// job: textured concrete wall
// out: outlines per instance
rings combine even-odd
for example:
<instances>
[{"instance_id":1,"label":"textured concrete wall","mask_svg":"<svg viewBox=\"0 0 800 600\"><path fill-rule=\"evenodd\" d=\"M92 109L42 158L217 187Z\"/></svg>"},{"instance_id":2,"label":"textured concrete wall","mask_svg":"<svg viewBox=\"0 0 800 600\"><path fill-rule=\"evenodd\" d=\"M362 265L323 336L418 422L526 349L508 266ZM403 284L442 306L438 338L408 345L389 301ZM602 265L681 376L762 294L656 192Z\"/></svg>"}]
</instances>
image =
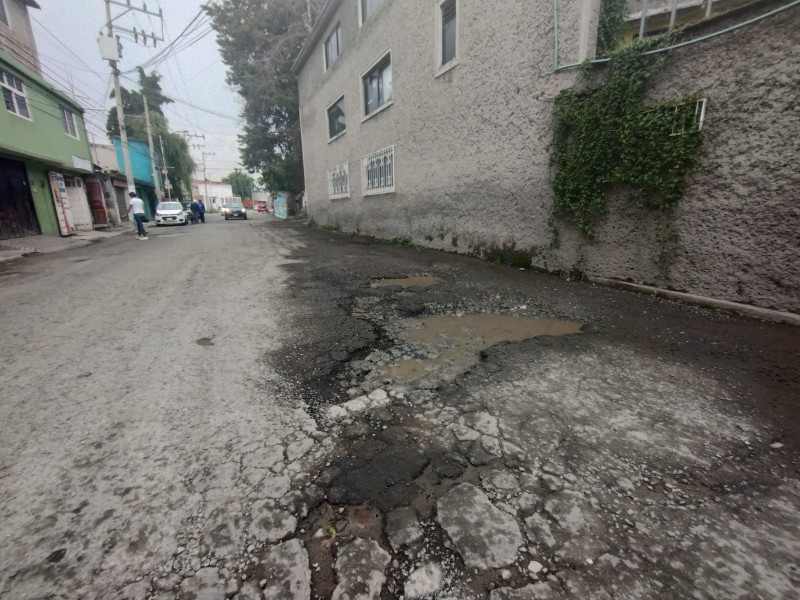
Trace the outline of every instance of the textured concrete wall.
<instances>
[{"instance_id":1,"label":"textured concrete wall","mask_svg":"<svg viewBox=\"0 0 800 600\"><path fill-rule=\"evenodd\" d=\"M336 17L342 28L343 54L331 70L324 73L321 47L303 67L299 79L309 216L323 224L338 224L342 229L384 238L405 237L423 245L457 252L482 254L503 249L528 253L536 266L552 270L579 269L594 275L619 278L800 313L799 215L798 211L800 118L798 114L800 47L800 9L674 53L653 86L653 101L705 89L708 98L706 158L720 165L716 172L696 174L672 222L662 215L631 215L613 205L596 242L588 242L569 226L561 223L557 238L548 223L552 202L548 164L554 96L575 81L576 70L554 73L554 22L551 4L536 7L528 0L459 0L459 65L437 78L435 56L435 6L428 0L388 1L359 29L357 1L344 0ZM559 61L563 64L579 60L581 47L591 52L594 43L581 35L596 26L596 3L591 0L561 0ZM362 123L359 76L388 48L392 51L394 105ZM396 193L361 197L360 160L364 154L395 144ZM351 198L331 201L327 196L326 169L343 162L350 163ZM348 133L328 144L326 106L345 94Z\"/></svg>"}]
</instances>

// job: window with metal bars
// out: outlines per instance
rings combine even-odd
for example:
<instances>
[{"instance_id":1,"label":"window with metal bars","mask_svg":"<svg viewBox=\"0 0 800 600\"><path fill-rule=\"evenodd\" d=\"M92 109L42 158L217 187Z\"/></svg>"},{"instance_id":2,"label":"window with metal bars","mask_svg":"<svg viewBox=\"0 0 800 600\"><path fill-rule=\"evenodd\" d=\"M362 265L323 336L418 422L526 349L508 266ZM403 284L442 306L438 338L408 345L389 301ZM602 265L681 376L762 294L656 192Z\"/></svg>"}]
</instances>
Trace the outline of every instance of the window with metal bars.
<instances>
[{"instance_id":1,"label":"window with metal bars","mask_svg":"<svg viewBox=\"0 0 800 600\"><path fill-rule=\"evenodd\" d=\"M368 195L395 192L394 145L384 149L366 156L362 160L361 168L362 174L362 188L364 195Z\"/></svg>"},{"instance_id":2,"label":"window with metal bars","mask_svg":"<svg viewBox=\"0 0 800 600\"><path fill-rule=\"evenodd\" d=\"M765 0L628 0L629 13L627 38L640 38L660 35L675 28L694 24L711 17L716 16L751 5L760 3Z\"/></svg>"},{"instance_id":3,"label":"window with metal bars","mask_svg":"<svg viewBox=\"0 0 800 600\"><path fill-rule=\"evenodd\" d=\"M30 120L31 116L27 100L24 83L21 79L11 74L6 71L0 70L0 83L6 108L9 112Z\"/></svg>"},{"instance_id":4,"label":"window with metal bars","mask_svg":"<svg viewBox=\"0 0 800 600\"><path fill-rule=\"evenodd\" d=\"M349 163L343 163L328 170L328 189L329 199L341 199L350 197L349 177Z\"/></svg>"}]
</instances>

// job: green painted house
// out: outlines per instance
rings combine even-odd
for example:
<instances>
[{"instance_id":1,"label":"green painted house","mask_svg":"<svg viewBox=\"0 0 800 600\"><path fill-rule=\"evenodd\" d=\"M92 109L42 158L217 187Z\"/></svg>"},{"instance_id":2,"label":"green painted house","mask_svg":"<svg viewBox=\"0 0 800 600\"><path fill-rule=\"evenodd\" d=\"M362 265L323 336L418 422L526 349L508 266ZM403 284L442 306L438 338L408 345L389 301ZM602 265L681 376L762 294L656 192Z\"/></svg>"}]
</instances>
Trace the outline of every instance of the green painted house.
<instances>
[{"instance_id":1,"label":"green painted house","mask_svg":"<svg viewBox=\"0 0 800 600\"><path fill-rule=\"evenodd\" d=\"M92 174L93 168L82 109L73 99L44 80L41 74L27 10L39 6L31 0L2 0L4 5L0 18L0 89L3 95L3 104L0 108L0 240L38 234L69 235L77 230L92 228L93 219L88 201L84 176Z\"/></svg>"}]
</instances>

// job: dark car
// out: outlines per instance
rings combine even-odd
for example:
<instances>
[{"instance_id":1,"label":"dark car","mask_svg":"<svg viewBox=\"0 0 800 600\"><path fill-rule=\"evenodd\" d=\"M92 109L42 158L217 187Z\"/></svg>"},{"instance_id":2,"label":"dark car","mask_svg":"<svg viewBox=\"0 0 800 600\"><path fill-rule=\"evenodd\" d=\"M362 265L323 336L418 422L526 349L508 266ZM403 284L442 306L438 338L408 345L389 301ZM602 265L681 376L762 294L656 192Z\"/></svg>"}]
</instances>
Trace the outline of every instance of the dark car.
<instances>
[{"instance_id":1,"label":"dark car","mask_svg":"<svg viewBox=\"0 0 800 600\"><path fill-rule=\"evenodd\" d=\"M245 208L241 202L237 202L228 202L224 209L224 215L226 221L233 218L239 218L247 220L247 212Z\"/></svg>"}]
</instances>

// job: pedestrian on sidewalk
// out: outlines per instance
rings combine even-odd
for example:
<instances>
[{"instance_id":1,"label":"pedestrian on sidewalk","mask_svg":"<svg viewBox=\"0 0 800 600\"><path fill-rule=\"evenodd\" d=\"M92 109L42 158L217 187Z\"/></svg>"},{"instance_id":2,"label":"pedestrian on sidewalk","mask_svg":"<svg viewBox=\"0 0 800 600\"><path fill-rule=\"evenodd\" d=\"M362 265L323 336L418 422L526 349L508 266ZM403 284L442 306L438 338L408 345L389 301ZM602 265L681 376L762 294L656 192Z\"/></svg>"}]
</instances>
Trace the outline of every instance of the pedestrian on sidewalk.
<instances>
[{"instance_id":1,"label":"pedestrian on sidewalk","mask_svg":"<svg viewBox=\"0 0 800 600\"><path fill-rule=\"evenodd\" d=\"M205 223L205 214L206 208L204 204L202 199L198 201L199 212L199 216L201 223Z\"/></svg>"},{"instance_id":2,"label":"pedestrian on sidewalk","mask_svg":"<svg viewBox=\"0 0 800 600\"><path fill-rule=\"evenodd\" d=\"M128 204L128 214L133 213L133 217L137 228L137 238L140 240L148 240L147 232L144 226L144 220L146 217L144 206L144 202L139 198L134 191L129 193L130 198Z\"/></svg>"}]
</instances>

